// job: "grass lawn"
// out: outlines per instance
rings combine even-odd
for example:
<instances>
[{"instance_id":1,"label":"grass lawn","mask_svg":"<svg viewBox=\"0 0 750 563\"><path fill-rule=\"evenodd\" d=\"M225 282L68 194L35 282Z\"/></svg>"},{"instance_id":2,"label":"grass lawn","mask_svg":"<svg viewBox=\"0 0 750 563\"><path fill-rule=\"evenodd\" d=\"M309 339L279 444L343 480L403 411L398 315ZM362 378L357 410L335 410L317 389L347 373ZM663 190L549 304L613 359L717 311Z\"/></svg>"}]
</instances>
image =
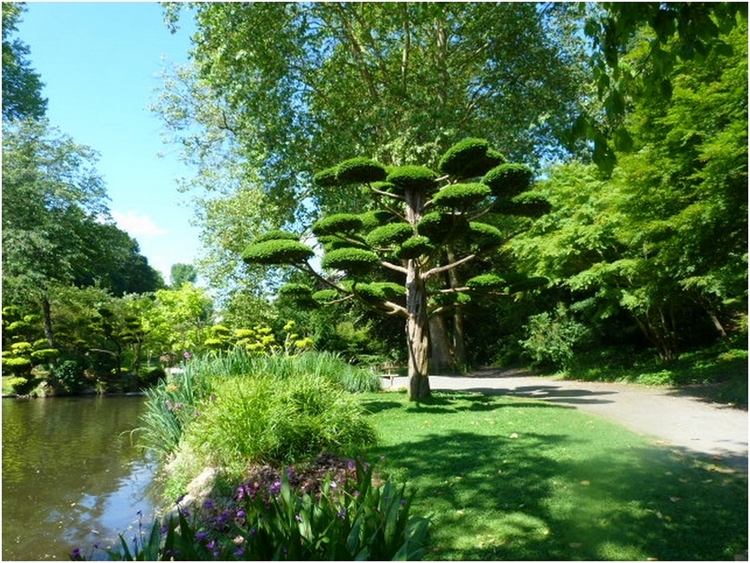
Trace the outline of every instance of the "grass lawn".
<instances>
[{"instance_id":1,"label":"grass lawn","mask_svg":"<svg viewBox=\"0 0 750 563\"><path fill-rule=\"evenodd\" d=\"M598 416L580 412L572 408L532 400L456 392L435 392L429 403L409 403L404 393L364 394L361 399L380 435L380 444L370 452L371 457L386 456L381 466L389 475L408 482L416 493L412 514L433 517L432 544L425 558L436 560L733 560L736 554L747 552L748 510L747 475L679 455Z\"/></svg>"}]
</instances>

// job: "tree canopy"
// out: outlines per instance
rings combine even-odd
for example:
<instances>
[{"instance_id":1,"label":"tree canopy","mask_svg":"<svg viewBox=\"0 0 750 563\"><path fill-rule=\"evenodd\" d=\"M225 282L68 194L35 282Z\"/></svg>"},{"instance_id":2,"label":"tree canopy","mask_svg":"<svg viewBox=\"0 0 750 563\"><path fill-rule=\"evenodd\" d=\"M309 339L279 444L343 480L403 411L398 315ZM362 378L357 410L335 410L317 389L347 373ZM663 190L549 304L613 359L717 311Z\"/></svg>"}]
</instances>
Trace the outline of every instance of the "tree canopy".
<instances>
[{"instance_id":1,"label":"tree canopy","mask_svg":"<svg viewBox=\"0 0 750 563\"><path fill-rule=\"evenodd\" d=\"M17 26L25 9L23 3L13 2L2 2L2 114L3 120L28 118L39 119L45 115L47 104L47 99L43 98L41 93L43 85L39 74L32 69L27 58L30 52L29 47L19 40L13 37L17 30Z\"/></svg>"}]
</instances>

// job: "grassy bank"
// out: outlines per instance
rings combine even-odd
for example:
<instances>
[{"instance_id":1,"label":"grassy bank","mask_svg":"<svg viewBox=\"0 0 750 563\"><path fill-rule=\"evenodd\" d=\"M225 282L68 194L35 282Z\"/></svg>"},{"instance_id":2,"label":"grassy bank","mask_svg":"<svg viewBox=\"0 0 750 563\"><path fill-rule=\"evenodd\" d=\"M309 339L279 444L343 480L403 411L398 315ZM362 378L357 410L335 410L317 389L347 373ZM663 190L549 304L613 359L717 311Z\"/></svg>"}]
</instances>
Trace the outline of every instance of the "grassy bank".
<instances>
[{"instance_id":1,"label":"grassy bank","mask_svg":"<svg viewBox=\"0 0 750 563\"><path fill-rule=\"evenodd\" d=\"M362 400L382 441L369 455L385 457L384 469L399 481L407 481L418 492L412 508L416 514L433 516L432 545L426 559L453 560L699 560L730 560L747 550L747 477L722 467L685 458L677 452L655 446L613 423L569 408L536 401L463 393L439 393L427 404L410 404L402 393L368 394Z\"/></svg>"}]
</instances>

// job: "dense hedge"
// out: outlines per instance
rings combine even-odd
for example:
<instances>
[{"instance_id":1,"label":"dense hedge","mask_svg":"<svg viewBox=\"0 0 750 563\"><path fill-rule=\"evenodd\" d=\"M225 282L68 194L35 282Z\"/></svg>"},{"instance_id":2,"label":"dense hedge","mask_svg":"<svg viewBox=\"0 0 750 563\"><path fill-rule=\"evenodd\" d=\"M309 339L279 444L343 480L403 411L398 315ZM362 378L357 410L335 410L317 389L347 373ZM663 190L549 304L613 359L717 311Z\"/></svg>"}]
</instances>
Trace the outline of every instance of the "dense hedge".
<instances>
[{"instance_id":1,"label":"dense hedge","mask_svg":"<svg viewBox=\"0 0 750 563\"><path fill-rule=\"evenodd\" d=\"M455 208L466 209L480 202L492 194L491 189L486 185L479 183L458 183L446 187L441 190L434 196L432 200L435 205L451 208Z\"/></svg>"},{"instance_id":2,"label":"dense hedge","mask_svg":"<svg viewBox=\"0 0 750 563\"><path fill-rule=\"evenodd\" d=\"M360 274L368 272L380 261L379 257L373 252L352 247L333 250L325 254L322 261L322 266L327 269L331 269L344 270L353 274Z\"/></svg>"},{"instance_id":3,"label":"dense hedge","mask_svg":"<svg viewBox=\"0 0 750 563\"><path fill-rule=\"evenodd\" d=\"M401 243L410 238L413 234L413 228L407 223L400 222L398 223L391 223L375 228L367 235L365 239L368 244L373 247L380 248L390 247Z\"/></svg>"},{"instance_id":4,"label":"dense hedge","mask_svg":"<svg viewBox=\"0 0 750 563\"><path fill-rule=\"evenodd\" d=\"M338 213L323 218L315 222L312 227L313 233L318 237L327 235L331 235L339 233L346 233L359 230L362 226L362 219L358 214L346 213Z\"/></svg>"}]
</instances>

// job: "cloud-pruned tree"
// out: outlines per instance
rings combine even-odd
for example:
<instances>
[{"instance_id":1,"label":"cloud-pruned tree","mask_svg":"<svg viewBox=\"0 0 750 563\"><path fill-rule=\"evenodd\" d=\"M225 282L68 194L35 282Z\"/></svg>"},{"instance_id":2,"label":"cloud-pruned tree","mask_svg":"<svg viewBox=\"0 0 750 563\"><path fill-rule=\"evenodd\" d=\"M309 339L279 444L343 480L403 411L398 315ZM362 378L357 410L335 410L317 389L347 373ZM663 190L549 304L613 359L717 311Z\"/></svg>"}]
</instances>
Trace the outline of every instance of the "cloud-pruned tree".
<instances>
[{"instance_id":1,"label":"cloud-pruned tree","mask_svg":"<svg viewBox=\"0 0 750 563\"><path fill-rule=\"evenodd\" d=\"M440 159L436 171L422 165L386 166L367 158L348 159L315 175L316 184L345 192L365 190L374 201L374 209L361 213L332 213L318 220L312 227L312 234L322 245L322 275L314 267L315 251L295 233L274 230L258 236L244 249L243 258L249 264L279 265L287 264L309 273L318 283L318 291L299 285L283 288L287 294L293 292L302 300L326 303L355 299L380 312L404 318L408 353L409 395L413 401L430 397L429 374L429 318L456 307L471 296L490 295L507 295L546 284L545 278L531 278L512 272L486 272L472 277L459 287L446 282L447 273L481 260L495 252L510 236L492 224L493 214L536 217L549 211L549 204L541 198L528 196L533 171L526 166L510 163L485 140L468 138L452 146Z\"/></svg>"}]
</instances>

